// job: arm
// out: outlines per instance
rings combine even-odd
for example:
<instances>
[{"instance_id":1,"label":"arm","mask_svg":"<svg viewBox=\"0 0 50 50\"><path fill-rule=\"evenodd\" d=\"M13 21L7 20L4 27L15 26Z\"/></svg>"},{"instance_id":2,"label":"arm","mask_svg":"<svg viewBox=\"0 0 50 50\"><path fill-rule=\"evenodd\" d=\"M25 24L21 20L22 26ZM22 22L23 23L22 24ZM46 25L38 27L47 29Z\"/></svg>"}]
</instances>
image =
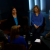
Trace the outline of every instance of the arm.
<instances>
[{"instance_id":1,"label":"arm","mask_svg":"<svg viewBox=\"0 0 50 50\"><path fill-rule=\"evenodd\" d=\"M21 42L24 46L25 44L25 46L27 50L27 45L25 40L22 36Z\"/></svg>"},{"instance_id":2,"label":"arm","mask_svg":"<svg viewBox=\"0 0 50 50\"><path fill-rule=\"evenodd\" d=\"M39 27L40 26L43 24L43 15L41 15Z\"/></svg>"}]
</instances>

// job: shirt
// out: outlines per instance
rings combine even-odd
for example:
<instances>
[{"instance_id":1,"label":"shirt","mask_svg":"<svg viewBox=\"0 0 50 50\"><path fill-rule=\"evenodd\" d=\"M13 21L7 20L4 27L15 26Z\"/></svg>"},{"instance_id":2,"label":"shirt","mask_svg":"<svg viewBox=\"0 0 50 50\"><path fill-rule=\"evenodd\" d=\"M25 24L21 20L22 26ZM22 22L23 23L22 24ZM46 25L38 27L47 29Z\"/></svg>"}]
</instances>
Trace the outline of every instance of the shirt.
<instances>
[{"instance_id":1,"label":"shirt","mask_svg":"<svg viewBox=\"0 0 50 50\"><path fill-rule=\"evenodd\" d=\"M16 37L14 42L12 39L12 43L18 44L25 45L25 46L27 50L27 45L25 40L24 37L20 36L17 38ZM8 41L10 44L10 36L8 36Z\"/></svg>"},{"instance_id":2,"label":"shirt","mask_svg":"<svg viewBox=\"0 0 50 50\"><path fill-rule=\"evenodd\" d=\"M37 17L36 14L33 13L31 17L31 21L33 26L34 24L38 26L42 26L43 22L43 16L40 12Z\"/></svg>"},{"instance_id":3,"label":"shirt","mask_svg":"<svg viewBox=\"0 0 50 50\"><path fill-rule=\"evenodd\" d=\"M16 25L18 25L18 22L17 17L15 17L17 18L13 17Z\"/></svg>"}]
</instances>

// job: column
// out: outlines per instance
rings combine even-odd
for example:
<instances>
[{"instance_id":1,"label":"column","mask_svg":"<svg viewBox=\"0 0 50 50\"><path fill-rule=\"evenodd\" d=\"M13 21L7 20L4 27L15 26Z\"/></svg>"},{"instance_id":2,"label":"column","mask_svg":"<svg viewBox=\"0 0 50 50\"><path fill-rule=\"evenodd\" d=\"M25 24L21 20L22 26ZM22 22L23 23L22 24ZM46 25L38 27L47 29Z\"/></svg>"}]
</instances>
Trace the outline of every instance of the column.
<instances>
[{"instance_id":1,"label":"column","mask_svg":"<svg viewBox=\"0 0 50 50\"><path fill-rule=\"evenodd\" d=\"M35 5L38 5L40 9L40 0L34 0Z\"/></svg>"},{"instance_id":2,"label":"column","mask_svg":"<svg viewBox=\"0 0 50 50\"><path fill-rule=\"evenodd\" d=\"M46 0L40 0L40 7L41 11L46 11Z\"/></svg>"}]
</instances>

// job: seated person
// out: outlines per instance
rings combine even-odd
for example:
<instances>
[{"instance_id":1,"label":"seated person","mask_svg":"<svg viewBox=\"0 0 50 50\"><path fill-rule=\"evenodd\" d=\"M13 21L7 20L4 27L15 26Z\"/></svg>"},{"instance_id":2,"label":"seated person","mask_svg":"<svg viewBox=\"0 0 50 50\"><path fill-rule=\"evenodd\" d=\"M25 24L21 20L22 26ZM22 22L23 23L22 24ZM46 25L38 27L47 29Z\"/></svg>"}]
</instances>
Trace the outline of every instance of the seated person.
<instances>
[{"instance_id":1,"label":"seated person","mask_svg":"<svg viewBox=\"0 0 50 50\"><path fill-rule=\"evenodd\" d=\"M20 36L19 33L19 27L17 26L12 26L11 28L11 32L9 37L8 35L8 42L11 43L18 44L25 45L26 49L27 47L27 45L25 40L24 37Z\"/></svg>"},{"instance_id":2,"label":"seated person","mask_svg":"<svg viewBox=\"0 0 50 50\"><path fill-rule=\"evenodd\" d=\"M19 14L18 16L17 11L15 7L12 7L10 16L8 18L8 22L7 20L8 26L9 31L13 25L17 25L19 28L21 33L23 33L23 29L21 28L23 28L22 23L21 17L22 19L21 15L19 18Z\"/></svg>"},{"instance_id":3,"label":"seated person","mask_svg":"<svg viewBox=\"0 0 50 50\"><path fill-rule=\"evenodd\" d=\"M8 38L6 37L5 36L3 31L1 29L0 32L0 42L4 41L2 42L7 43L8 43Z\"/></svg>"},{"instance_id":4,"label":"seated person","mask_svg":"<svg viewBox=\"0 0 50 50\"><path fill-rule=\"evenodd\" d=\"M31 21L32 25L31 34L34 34L32 35L36 37L34 38L40 38L40 33L43 27L43 16L40 12L40 10L38 6L36 4L33 9L33 13L31 17ZM37 35L34 35L35 34Z\"/></svg>"},{"instance_id":5,"label":"seated person","mask_svg":"<svg viewBox=\"0 0 50 50\"><path fill-rule=\"evenodd\" d=\"M47 34L46 34L45 38L50 38L50 32Z\"/></svg>"}]
</instances>

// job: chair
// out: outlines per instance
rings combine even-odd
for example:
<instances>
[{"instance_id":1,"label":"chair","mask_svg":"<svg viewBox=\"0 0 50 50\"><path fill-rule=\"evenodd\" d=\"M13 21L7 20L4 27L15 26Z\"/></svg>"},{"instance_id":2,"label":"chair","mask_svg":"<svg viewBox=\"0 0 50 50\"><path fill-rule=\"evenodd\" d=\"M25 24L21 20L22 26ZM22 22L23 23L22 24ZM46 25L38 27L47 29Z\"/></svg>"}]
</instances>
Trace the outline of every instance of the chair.
<instances>
[{"instance_id":1,"label":"chair","mask_svg":"<svg viewBox=\"0 0 50 50\"><path fill-rule=\"evenodd\" d=\"M7 27L5 27L7 19L3 19L5 20L0 20L0 29L4 31L3 32L6 34L9 34L11 32L7 29L5 28Z\"/></svg>"},{"instance_id":2,"label":"chair","mask_svg":"<svg viewBox=\"0 0 50 50\"><path fill-rule=\"evenodd\" d=\"M2 20L0 20L0 29L3 29L3 23L6 24L4 22L8 20L6 19Z\"/></svg>"},{"instance_id":3,"label":"chair","mask_svg":"<svg viewBox=\"0 0 50 50\"><path fill-rule=\"evenodd\" d=\"M27 50L25 46L24 45L16 44L11 44L7 43L6 46L5 50Z\"/></svg>"},{"instance_id":4,"label":"chair","mask_svg":"<svg viewBox=\"0 0 50 50\"><path fill-rule=\"evenodd\" d=\"M45 18L44 16L43 18L43 30L42 28L41 33L43 33L45 29L45 23L46 25ZM29 29L30 32L31 30L31 26L30 25L28 29Z\"/></svg>"}]
</instances>

